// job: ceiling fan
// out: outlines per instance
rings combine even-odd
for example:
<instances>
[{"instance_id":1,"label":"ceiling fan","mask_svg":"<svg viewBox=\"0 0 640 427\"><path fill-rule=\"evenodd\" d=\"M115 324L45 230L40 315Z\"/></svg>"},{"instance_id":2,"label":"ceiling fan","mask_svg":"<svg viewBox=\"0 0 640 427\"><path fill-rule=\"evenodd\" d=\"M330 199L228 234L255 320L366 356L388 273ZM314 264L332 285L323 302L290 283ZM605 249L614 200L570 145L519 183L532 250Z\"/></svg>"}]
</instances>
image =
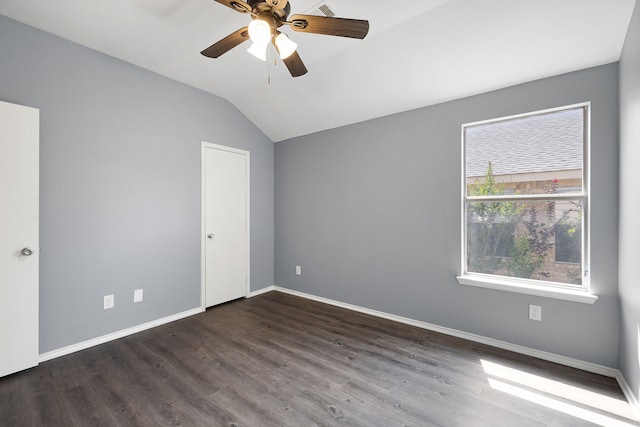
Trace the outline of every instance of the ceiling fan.
<instances>
[{"instance_id":1,"label":"ceiling fan","mask_svg":"<svg viewBox=\"0 0 640 427\"><path fill-rule=\"evenodd\" d=\"M299 14L288 17L290 10L290 4L287 0L214 0L238 12L250 14L252 19L251 23L220 40L201 52L206 57L217 58L250 38L253 42L248 51L255 56L265 61L268 44L272 42L292 76L296 77L306 74L307 70L296 50L298 45L277 29L286 24L294 31L362 39L367 35L369 28L368 20L363 20Z\"/></svg>"}]
</instances>

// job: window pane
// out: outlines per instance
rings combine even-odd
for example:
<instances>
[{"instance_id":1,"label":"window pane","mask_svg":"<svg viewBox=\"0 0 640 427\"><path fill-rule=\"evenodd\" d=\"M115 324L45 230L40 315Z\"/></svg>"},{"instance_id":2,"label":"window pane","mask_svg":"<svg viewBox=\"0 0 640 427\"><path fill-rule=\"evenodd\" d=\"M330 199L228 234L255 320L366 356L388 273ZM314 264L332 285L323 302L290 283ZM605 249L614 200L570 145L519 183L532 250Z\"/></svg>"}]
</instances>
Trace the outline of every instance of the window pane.
<instances>
[{"instance_id":1,"label":"window pane","mask_svg":"<svg viewBox=\"0 0 640 427\"><path fill-rule=\"evenodd\" d=\"M569 191L581 191L582 181L585 107L571 109L464 127L467 195L472 196L503 194L519 194L523 195L540 194L565 193Z\"/></svg>"},{"instance_id":2,"label":"window pane","mask_svg":"<svg viewBox=\"0 0 640 427\"><path fill-rule=\"evenodd\" d=\"M572 263L581 263L581 228L579 223L563 222L555 224L555 243L556 247L555 254L555 259L557 262Z\"/></svg>"},{"instance_id":3,"label":"window pane","mask_svg":"<svg viewBox=\"0 0 640 427\"><path fill-rule=\"evenodd\" d=\"M490 255L497 257L509 257L513 249L514 235L515 230L514 223L508 222L503 223L497 222L493 223L482 221L472 221L469 226L469 235L471 240L470 249L473 256L478 257L482 257Z\"/></svg>"},{"instance_id":4,"label":"window pane","mask_svg":"<svg viewBox=\"0 0 640 427\"><path fill-rule=\"evenodd\" d=\"M518 202L468 202L467 207L467 272L490 274L575 285L581 285L582 269L581 265L582 203L579 199L564 201L551 200Z\"/></svg>"}]
</instances>

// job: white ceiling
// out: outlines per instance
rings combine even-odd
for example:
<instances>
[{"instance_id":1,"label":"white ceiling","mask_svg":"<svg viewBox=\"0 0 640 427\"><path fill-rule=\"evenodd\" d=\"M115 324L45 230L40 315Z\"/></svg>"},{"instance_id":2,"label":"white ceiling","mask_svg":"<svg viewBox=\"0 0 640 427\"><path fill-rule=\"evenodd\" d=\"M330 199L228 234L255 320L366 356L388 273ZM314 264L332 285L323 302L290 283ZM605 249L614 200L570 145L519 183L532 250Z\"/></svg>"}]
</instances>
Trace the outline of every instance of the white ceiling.
<instances>
[{"instance_id":1,"label":"white ceiling","mask_svg":"<svg viewBox=\"0 0 640 427\"><path fill-rule=\"evenodd\" d=\"M613 62L619 58L636 0L406 0L402 1L358 0L291 0L291 14L304 13L316 14L317 5L327 4L341 17L370 20L370 30L366 39L360 40L295 32L288 28L282 28L298 45L298 51L309 71L306 75L292 79L281 60L262 62L245 52L248 42L213 60L202 56L200 51L249 22L249 17L211 0L0 0L1 14L227 99L270 138L276 141L446 101L557 74Z\"/></svg>"}]
</instances>

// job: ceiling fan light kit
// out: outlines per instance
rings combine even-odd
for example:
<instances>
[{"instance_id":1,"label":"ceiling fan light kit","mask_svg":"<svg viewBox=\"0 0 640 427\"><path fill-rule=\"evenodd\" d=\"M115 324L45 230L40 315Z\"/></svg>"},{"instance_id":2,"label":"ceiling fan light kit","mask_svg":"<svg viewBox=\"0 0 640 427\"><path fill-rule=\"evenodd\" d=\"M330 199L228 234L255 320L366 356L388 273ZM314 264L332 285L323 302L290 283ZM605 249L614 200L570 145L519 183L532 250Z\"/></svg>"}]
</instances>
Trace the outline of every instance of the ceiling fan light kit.
<instances>
[{"instance_id":1,"label":"ceiling fan light kit","mask_svg":"<svg viewBox=\"0 0 640 427\"><path fill-rule=\"evenodd\" d=\"M268 23L261 19L254 19L248 26L248 30L249 36L253 43L247 50L251 54L257 58L266 61L266 53L267 47L271 39L271 27Z\"/></svg>"},{"instance_id":2,"label":"ceiling fan light kit","mask_svg":"<svg viewBox=\"0 0 640 427\"><path fill-rule=\"evenodd\" d=\"M247 49L247 53L248 52L255 57L263 61L267 61L267 51L268 43L262 44L257 42L253 42L251 46Z\"/></svg>"},{"instance_id":3,"label":"ceiling fan light kit","mask_svg":"<svg viewBox=\"0 0 640 427\"><path fill-rule=\"evenodd\" d=\"M275 39L275 44L280 55L281 59L285 59L292 55L296 51L297 47L297 43L290 40L288 36L280 32Z\"/></svg>"},{"instance_id":4,"label":"ceiling fan light kit","mask_svg":"<svg viewBox=\"0 0 640 427\"><path fill-rule=\"evenodd\" d=\"M273 44L293 78L306 74L307 70L296 50L298 45L285 34L277 30L280 26L287 25L294 31L362 39L366 38L369 28L369 23L365 20L351 19L311 15L294 15L287 21L291 6L288 0L250 0L246 2L239 0L214 0L238 12L251 14L252 20L248 26L240 29L220 40L201 52L202 55L212 58L217 58L245 41L251 38L252 44L247 51L258 58L266 61L266 53L269 43Z\"/></svg>"},{"instance_id":5,"label":"ceiling fan light kit","mask_svg":"<svg viewBox=\"0 0 640 427\"><path fill-rule=\"evenodd\" d=\"M254 19L248 26L249 36L253 42L261 44L268 44L271 38L271 26L265 21L261 19Z\"/></svg>"}]
</instances>

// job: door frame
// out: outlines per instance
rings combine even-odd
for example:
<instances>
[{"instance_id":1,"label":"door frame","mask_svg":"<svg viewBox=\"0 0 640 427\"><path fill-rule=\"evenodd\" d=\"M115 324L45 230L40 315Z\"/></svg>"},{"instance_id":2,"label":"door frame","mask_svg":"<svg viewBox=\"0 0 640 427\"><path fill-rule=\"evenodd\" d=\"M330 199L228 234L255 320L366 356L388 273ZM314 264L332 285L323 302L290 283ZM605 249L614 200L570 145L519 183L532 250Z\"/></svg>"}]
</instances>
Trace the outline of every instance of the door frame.
<instances>
[{"instance_id":1,"label":"door frame","mask_svg":"<svg viewBox=\"0 0 640 427\"><path fill-rule=\"evenodd\" d=\"M250 286L251 280L250 273L251 259L250 255L251 251L250 240L251 231L250 208L250 151L235 148L218 144L202 141L201 144L201 307L202 311L206 311L206 245L207 241L206 232L206 149L214 149L244 155L246 160L246 181L247 185L246 192L246 210L247 232L246 236L247 260L246 272L247 280L245 295L246 298L250 293Z\"/></svg>"}]
</instances>

